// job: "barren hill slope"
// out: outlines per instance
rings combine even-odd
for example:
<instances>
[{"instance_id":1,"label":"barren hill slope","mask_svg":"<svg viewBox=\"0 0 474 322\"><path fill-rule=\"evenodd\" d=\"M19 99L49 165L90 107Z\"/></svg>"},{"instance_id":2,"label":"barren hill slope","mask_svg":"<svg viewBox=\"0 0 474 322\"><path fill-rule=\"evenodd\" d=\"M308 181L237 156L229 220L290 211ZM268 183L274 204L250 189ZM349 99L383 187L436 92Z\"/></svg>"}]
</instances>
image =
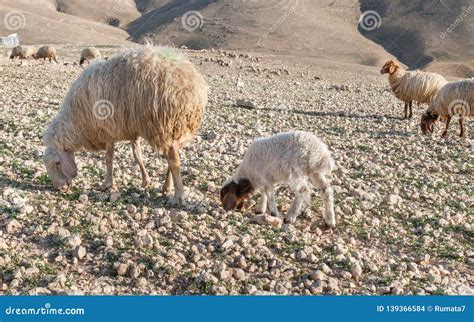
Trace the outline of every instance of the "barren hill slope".
<instances>
[{"instance_id":1,"label":"barren hill slope","mask_svg":"<svg viewBox=\"0 0 474 322\"><path fill-rule=\"evenodd\" d=\"M62 8L55 0L2 0L0 3L0 17L3 23L0 24L0 35L4 36L13 33L18 33L22 44L72 44L76 45L97 44L130 44L127 40L128 34L123 30L98 21L92 21L81 17L63 13L57 10ZM93 12L95 8L91 7L89 12ZM76 3L74 0L69 3ZM97 3L104 3L97 1Z\"/></svg>"},{"instance_id":2,"label":"barren hill slope","mask_svg":"<svg viewBox=\"0 0 474 322\"><path fill-rule=\"evenodd\" d=\"M410 1L398 0L360 0L362 13L373 9L380 17L380 27L373 30L366 30L359 28L366 37L383 46L387 51L396 56L403 62L413 68L427 67L431 70L435 70L466 77L474 77L474 0L449 0L437 1L415 0Z\"/></svg>"},{"instance_id":3,"label":"barren hill slope","mask_svg":"<svg viewBox=\"0 0 474 322\"><path fill-rule=\"evenodd\" d=\"M128 31L136 41L142 41L147 37L157 42L171 44L178 46L185 45L191 48L203 48L216 47L245 50L295 54L371 65L378 64L389 56L381 47L366 39L357 30L357 20L359 16L359 6L355 1L299 0L288 1L276 0L257 1L249 0L221 1L206 0L196 1L175 0L169 1L158 1L138 1L146 10L141 18L130 24ZM188 20L183 20L183 15L191 10L198 11L200 15L190 16Z\"/></svg>"}]
</instances>

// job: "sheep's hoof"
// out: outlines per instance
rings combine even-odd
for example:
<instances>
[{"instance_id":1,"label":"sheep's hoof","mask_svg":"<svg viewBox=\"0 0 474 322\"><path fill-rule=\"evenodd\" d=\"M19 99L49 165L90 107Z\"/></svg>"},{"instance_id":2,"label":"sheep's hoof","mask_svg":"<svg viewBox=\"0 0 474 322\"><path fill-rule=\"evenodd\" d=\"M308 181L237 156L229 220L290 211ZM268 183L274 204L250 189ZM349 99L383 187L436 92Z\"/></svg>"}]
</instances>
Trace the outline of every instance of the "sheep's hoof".
<instances>
[{"instance_id":1,"label":"sheep's hoof","mask_svg":"<svg viewBox=\"0 0 474 322\"><path fill-rule=\"evenodd\" d=\"M172 184L168 185L166 184L162 186L162 192L164 193L168 193L172 191L173 187L173 185Z\"/></svg>"},{"instance_id":2,"label":"sheep's hoof","mask_svg":"<svg viewBox=\"0 0 474 322\"><path fill-rule=\"evenodd\" d=\"M296 222L296 220L297 216L292 216L294 215L288 216L289 215L285 216L284 221L284 223L288 224L292 224L292 223Z\"/></svg>"},{"instance_id":3,"label":"sheep's hoof","mask_svg":"<svg viewBox=\"0 0 474 322\"><path fill-rule=\"evenodd\" d=\"M116 189L116 187L114 183L112 182L104 182L101 187L102 192L103 191L107 191Z\"/></svg>"},{"instance_id":4,"label":"sheep's hoof","mask_svg":"<svg viewBox=\"0 0 474 322\"><path fill-rule=\"evenodd\" d=\"M328 224L327 222L324 222L323 228L326 230L334 229L336 227L336 223L332 223Z\"/></svg>"},{"instance_id":5,"label":"sheep's hoof","mask_svg":"<svg viewBox=\"0 0 474 322\"><path fill-rule=\"evenodd\" d=\"M173 198L168 201L170 202L168 202L170 206L175 208L182 207L184 206L184 202L183 197L173 197Z\"/></svg>"},{"instance_id":6,"label":"sheep's hoof","mask_svg":"<svg viewBox=\"0 0 474 322\"><path fill-rule=\"evenodd\" d=\"M141 186L144 188L145 188L151 185L152 182L151 181L148 177L147 179L142 180L142 182Z\"/></svg>"}]
</instances>

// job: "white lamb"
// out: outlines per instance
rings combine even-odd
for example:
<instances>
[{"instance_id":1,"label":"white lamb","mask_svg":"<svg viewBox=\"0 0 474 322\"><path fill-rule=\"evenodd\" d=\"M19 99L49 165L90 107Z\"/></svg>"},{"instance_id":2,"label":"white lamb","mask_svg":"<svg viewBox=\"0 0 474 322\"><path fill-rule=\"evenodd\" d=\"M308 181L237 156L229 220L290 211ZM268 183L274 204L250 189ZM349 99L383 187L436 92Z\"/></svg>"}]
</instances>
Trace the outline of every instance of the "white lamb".
<instances>
[{"instance_id":1,"label":"white lamb","mask_svg":"<svg viewBox=\"0 0 474 322\"><path fill-rule=\"evenodd\" d=\"M284 220L289 223L294 222L301 211L308 203L310 195L309 181L321 190L321 195L324 201L325 207L324 219L327 226L335 228L336 222L334 211L334 202L333 191L330 182L326 176L330 174L334 167L334 161L326 144L311 133L300 131L294 131L275 135L270 137L257 139L250 145L242 161L231 178L225 182L221 192L221 200L225 210L229 210L242 207L244 200L248 199L255 191L262 191L261 201L256 211L258 213L265 213L268 207L272 216L280 216L275 200L275 185L280 184L288 184L295 194L295 198Z\"/></svg>"}]
</instances>

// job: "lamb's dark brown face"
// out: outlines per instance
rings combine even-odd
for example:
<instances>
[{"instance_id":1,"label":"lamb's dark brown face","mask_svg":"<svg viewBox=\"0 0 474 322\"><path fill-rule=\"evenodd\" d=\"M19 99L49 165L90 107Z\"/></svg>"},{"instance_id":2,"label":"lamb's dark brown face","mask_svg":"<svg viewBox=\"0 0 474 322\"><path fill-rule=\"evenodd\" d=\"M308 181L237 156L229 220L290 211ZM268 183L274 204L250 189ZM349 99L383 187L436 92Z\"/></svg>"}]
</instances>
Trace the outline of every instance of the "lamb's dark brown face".
<instances>
[{"instance_id":1,"label":"lamb's dark brown face","mask_svg":"<svg viewBox=\"0 0 474 322\"><path fill-rule=\"evenodd\" d=\"M237 182L232 181L227 184L221 189L220 194L221 200L223 207L226 211L242 207L244 201L249 198L254 190L249 180L247 179L242 179Z\"/></svg>"},{"instance_id":2,"label":"lamb's dark brown face","mask_svg":"<svg viewBox=\"0 0 474 322\"><path fill-rule=\"evenodd\" d=\"M434 129L434 125L438 118L439 117L428 112L424 114L423 113L421 120L420 125L423 135L427 134L427 132L433 133Z\"/></svg>"}]
</instances>

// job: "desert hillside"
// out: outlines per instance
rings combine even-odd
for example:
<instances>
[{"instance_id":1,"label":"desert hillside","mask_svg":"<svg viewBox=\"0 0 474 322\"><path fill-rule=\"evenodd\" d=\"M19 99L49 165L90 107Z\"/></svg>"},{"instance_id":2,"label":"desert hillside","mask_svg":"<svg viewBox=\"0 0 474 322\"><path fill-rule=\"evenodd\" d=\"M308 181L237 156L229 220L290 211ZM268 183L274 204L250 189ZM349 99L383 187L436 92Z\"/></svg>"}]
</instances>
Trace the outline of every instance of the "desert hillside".
<instances>
[{"instance_id":1,"label":"desert hillside","mask_svg":"<svg viewBox=\"0 0 474 322\"><path fill-rule=\"evenodd\" d=\"M471 0L422 1L322 0L266 0L262 1L246 0L193 0L118 0L80 0L4 0L0 5L0 14L4 16L13 11L21 13L24 26L17 31L25 44L51 43L62 44L124 44L129 42L151 42L178 47L185 46L192 49L219 48L266 53L271 53L359 64L379 67L383 61L394 56L411 68L421 68L459 77L472 77L474 73L474 44L473 29L474 7ZM376 28L361 28L360 20L362 12L373 11L377 14ZM12 33L3 24L0 28L0 34Z\"/></svg>"},{"instance_id":2,"label":"desert hillside","mask_svg":"<svg viewBox=\"0 0 474 322\"><path fill-rule=\"evenodd\" d=\"M126 31L107 24L99 19L95 21L86 18L86 12L94 12L98 8L91 6L88 10L84 10L84 16L77 16L62 12L60 10L67 12L74 9L79 11L76 6L69 5L67 6L60 5L61 1L47 0L37 0L33 1L23 0L2 0L0 3L0 16L4 23L0 24L0 35L5 36L14 33L18 33L22 44L63 44L86 45L90 44L101 45L117 45L132 44L127 39L128 35ZM77 3L73 1L67 3Z\"/></svg>"},{"instance_id":3,"label":"desert hillside","mask_svg":"<svg viewBox=\"0 0 474 322\"><path fill-rule=\"evenodd\" d=\"M474 1L468 0L422 1L384 0L380 1L360 0L362 12L373 10L380 15L380 27L373 30L358 27L362 34L382 46L401 61L412 68L418 68L427 67L427 69L449 74L455 74L461 77L474 77Z\"/></svg>"}]
</instances>

